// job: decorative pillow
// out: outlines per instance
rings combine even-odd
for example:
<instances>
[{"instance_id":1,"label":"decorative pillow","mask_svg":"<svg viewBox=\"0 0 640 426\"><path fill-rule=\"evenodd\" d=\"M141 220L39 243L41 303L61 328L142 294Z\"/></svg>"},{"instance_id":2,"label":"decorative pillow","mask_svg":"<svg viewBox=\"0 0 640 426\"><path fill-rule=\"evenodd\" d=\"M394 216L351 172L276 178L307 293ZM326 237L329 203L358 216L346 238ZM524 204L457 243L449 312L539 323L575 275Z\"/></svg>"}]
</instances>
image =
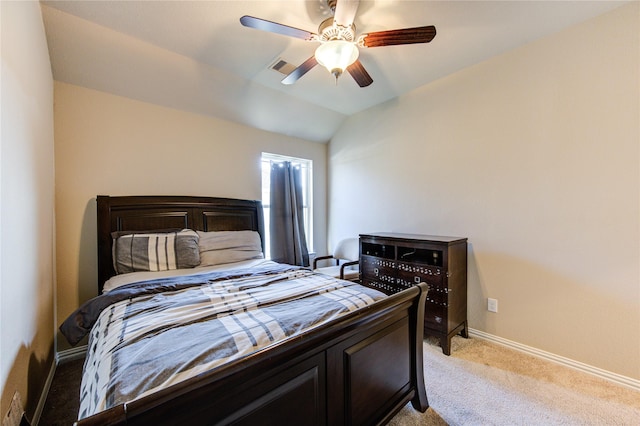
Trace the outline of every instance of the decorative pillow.
<instances>
[{"instance_id":1,"label":"decorative pillow","mask_svg":"<svg viewBox=\"0 0 640 426\"><path fill-rule=\"evenodd\" d=\"M214 231L210 232L196 231L199 236L200 266L211 266L253 259L261 259L263 256L260 236L258 232L246 230L248 231Z\"/></svg>"},{"instance_id":2,"label":"decorative pillow","mask_svg":"<svg viewBox=\"0 0 640 426\"><path fill-rule=\"evenodd\" d=\"M142 271L158 271L191 268L200 265L200 259L198 243L199 238L197 232L186 229L181 231L162 233L131 233L122 235L114 232L113 253L114 268L117 274Z\"/></svg>"}]
</instances>

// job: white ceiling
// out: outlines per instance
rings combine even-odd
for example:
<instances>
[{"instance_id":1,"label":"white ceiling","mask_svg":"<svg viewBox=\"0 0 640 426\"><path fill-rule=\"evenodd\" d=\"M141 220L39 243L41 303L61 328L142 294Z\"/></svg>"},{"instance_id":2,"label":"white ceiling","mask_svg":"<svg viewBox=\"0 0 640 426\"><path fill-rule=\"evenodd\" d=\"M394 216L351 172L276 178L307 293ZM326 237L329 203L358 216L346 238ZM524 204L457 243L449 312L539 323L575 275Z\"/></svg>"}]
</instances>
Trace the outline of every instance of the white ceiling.
<instances>
[{"instance_id":1,"label":"white ceiling","mask_svg":"<svg viewBox=\"0 0 640 426\"><path fill-rule=\"evenodd\" d=\"M283 75L269 68L280 58L297 66L312 55L318 44L244 27L238 21L246 14L313 32L329 14L324 0L250 1L43 1L43 14L54 78L61 81L164 106L218 117L266 130L319 142L328 141L346 117L393 98L452 73L618 7L626 1L407 1L389 0L361 1L355 21L357 33L431 25L436 25L437 34L432 43L361 49L360 60L375 81L367 88L359 88L349 75L343 75L336 85L332 76L319 65L291 86L280 84Z\"/></svg>"}]
</instances>

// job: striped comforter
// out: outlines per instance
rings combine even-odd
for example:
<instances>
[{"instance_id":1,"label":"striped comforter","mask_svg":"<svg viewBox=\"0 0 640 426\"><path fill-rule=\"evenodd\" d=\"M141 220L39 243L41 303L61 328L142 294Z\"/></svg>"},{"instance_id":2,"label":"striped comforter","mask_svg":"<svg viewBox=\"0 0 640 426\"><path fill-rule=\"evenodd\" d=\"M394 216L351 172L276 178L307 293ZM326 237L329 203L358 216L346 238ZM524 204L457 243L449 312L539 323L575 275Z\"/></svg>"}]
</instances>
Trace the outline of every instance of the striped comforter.
<instances>
[{"instance_id":1,"label":"striped comforter","mask_svg":"<svg viewBox=\"0 0 640 426\"><path fill-rule=\"evenodd\" d=\"M180 278L169 278L121 288L107 294L115 303L108 305L97 297L99 309L86 308L70 322L88 322L92 324L81 389L80 419L117 405L146 395L256 351L278 341L367 305L386 296L382 293L350 282L338 280L295 267L274 264L255 270L240 270L230 273L191 277L180 285ZM118 297L119 290L124 296Z\"/></svg>"}]
</instances>

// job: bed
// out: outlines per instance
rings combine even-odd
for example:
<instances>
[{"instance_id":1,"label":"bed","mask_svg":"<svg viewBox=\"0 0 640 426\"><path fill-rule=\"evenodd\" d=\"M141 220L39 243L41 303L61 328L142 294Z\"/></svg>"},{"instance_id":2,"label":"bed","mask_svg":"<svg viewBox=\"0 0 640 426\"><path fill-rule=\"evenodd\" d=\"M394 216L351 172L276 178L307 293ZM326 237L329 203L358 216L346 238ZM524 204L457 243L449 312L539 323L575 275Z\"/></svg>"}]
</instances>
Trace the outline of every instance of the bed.
<instances>
[{"instance_id":1,"label":"bed","mask_svg":"<svg viewBox=\"0 0 640 426\"><path fill-rule=\"evenodd\" d=\"M428 407L422 367L422 326L427 285L421 284L390 297L358 284L318 274L303 268L277 264L260 258L264 248L262 208L259 201L183 196L97 196L98 296L82 306L63 323L61 330L73 344L85 334L90 335L81 391L81 411L77 425L134 424L385 424L408 402L423 413ZM141 271L134 266L139 259L132 254L141 240L149 247ZM232 237L231 251L219 250L220 242ZM242 253L238 255L237 235L242 235ZM202 248L215 240L212 253Z\"/></svg>"}]
</instances>

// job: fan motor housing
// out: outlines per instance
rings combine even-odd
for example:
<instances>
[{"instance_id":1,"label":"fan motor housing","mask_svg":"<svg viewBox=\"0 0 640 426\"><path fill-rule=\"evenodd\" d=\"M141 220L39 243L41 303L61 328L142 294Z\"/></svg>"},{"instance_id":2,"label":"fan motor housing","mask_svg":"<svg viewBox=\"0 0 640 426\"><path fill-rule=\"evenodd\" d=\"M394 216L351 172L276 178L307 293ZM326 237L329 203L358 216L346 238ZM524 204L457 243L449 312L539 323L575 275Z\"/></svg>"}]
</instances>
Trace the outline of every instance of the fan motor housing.
<instances>
[{"instance_id":1,"label":"fan motor housing","mask_svg":"<svg viewBox=\"0 0 640 426\"><path fill-rule=\"evenodd\" d=\"M334 18L330 17L332 18L328 18L321 23L318 29L319 39L324 42L332 40L344 40L352 43L355 39L355 25L351 25L348 27L342 26L334 23Z\"/></svg>"}]
</instances>

